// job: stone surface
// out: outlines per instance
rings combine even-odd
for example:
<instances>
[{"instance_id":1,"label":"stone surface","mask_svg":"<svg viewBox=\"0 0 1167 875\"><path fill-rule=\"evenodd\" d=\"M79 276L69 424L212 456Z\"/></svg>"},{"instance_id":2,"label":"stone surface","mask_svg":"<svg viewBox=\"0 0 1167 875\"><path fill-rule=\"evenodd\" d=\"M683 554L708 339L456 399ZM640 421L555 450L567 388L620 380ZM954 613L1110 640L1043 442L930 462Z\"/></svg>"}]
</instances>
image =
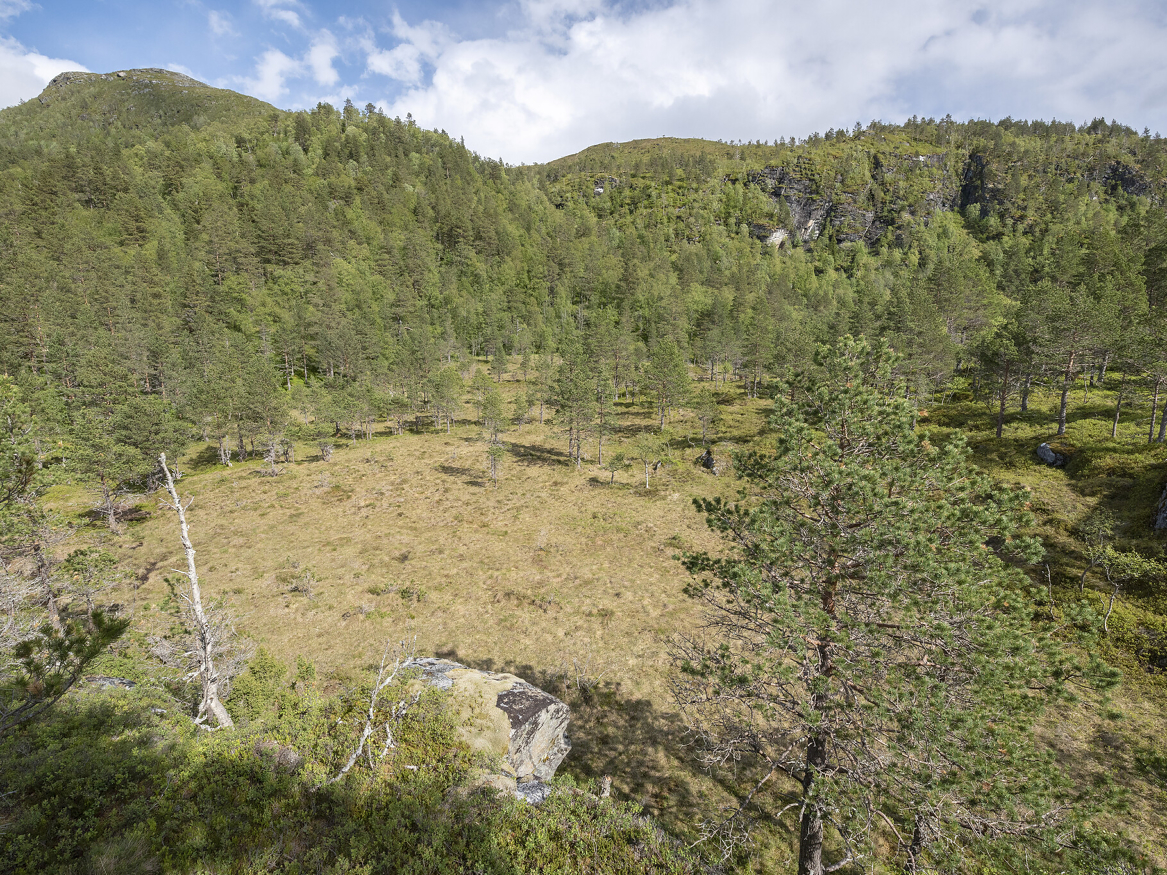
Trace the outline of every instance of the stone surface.
<instances>
[{"instance_id":1,"label":"stone surface","mask_svg":"<svg viewBox=\"0 0 1167 875\"><path fill-rule=\"evenodd\" d=\"M451 795L464 795L482 790L487 790L504 795L511 796L534 805L539 805L552 795L552 786L537 779L521 782L517 781L513 776L479 771L464 783L451 789Z\"/></svg>"},{"instance_id":2,"label":"stone surface","mask_svg":"<svg viewBox=\"0 0 1167 875\"><path fill-rule=\"evenodd\" d=\"M564 703L542 690L511 674L475 670L449 660L433 658L418 658L408 664L422 671L421 678L411 683L419 687L428 686L450 691L456 711L459 715L462 737L473 750L501 757L504 773L522 782L550 780L571 747L566 734L570 711Z\"/></svg>"},{"instance_id":3,"label":"stone surface","mask_svg":"<svg viewBox=\"0 0 1167 875\"><path fill-rule=\"evenodd\" d=\"M517 797L531 804L538 805L551 795L551 788L546 784L538 780L531 780L533 781L517 783L516 787L514 791Z\"/></svg>"},{"instance_id":4,"label":"stone surface","mask_svg":"<svg viewBox=\"0 0 1167 875\"><path fill-rule=\"evenodd\" d=\"M514 777L491 773L481 773L474 776L460 788L455 788L455 792L463 793L472 792L479 789L489 789L504 794L517 795L517 783Z\"/></svg>"},{"instance_id":5,"label":"stone surface","mask_svg":"<svg viewBox=\"0 0 1167 875\"><path fill-rule=\"evenodd\" d=\"M62 72L53 78L46 87L46 91L50 88L61 88L73 83L81 83L99 81L128 80L144 82L151 84L170 84L184 86L209 87L204 83L184 74L160 68L142 68L121 71L111 74L104 74L75 71Z\"/></svg>"},{"instance_id":6,"label":"stone surface","mask_svg":"<svg viewBox=\"0 0 1167 875\"><path fill-rule=\"evenodd\" d=\"M694 463L714 474L715 476L719 474L720 470L712 453L711 448L707 448L703 454L695 459Z\"/></svg>"},{"instance_id":7,"label":"stone surface","mask_svg":"<svg viewBox=\"0 0 1167 875\"><path fill-rule=\"evenodd\" d=\"M254 746L255 755L266 757L275 770L294 773L303 765L303 757L294 749L271 740L259 740Z\"/></svg>"},{"instance_id":8,"label":"stone surface","mask_svg":"<svg viewBox=\"0 0 1167 875\"><path fill-rule=\"evenodd\" d=\"M1042 462L1048 465L1056 467L1061 467L1065 465L1066 461L1065 456L1054 451L1048 443L1042 443L1036 450L1037 455Z\"/></svg>"},{"instance_id":9,"label":"stone surface","mask_svg":"<svg viewBox=\"0 0 1167 875\"><path fill-rule=\"evenodd\" d=\"M1165 485L1163 492L1156 509L1153 527L1154 531L1167 531L1167 485Z\"/></svg>"},{"instance_id":10,"label":"stone surface","mask_svg":"<svg viewBox=\"0 0 1167 875\"><path fill-rule=\"evenodd\" d=\"M136 682L122 678L97 675L86 676L85 680L90 683L95 684L103 689L113 687L128 689L132 689L137 685Z\"/></svg>"}]
</instances>

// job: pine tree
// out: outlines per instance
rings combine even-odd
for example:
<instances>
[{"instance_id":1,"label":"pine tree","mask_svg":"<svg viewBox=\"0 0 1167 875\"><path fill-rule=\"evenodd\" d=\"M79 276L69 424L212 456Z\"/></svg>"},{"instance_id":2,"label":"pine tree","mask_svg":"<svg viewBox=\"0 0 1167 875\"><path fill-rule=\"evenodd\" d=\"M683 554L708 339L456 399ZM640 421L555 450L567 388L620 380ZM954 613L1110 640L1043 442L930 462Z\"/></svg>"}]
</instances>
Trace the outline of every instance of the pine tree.
<instances>
[{"instance_id":1,"label":"pine tree","mask_svg":"<svg viewBox=\"0 0 1167 875\"><path fill-rule=\"evenodd\" d=\"M62 618L54 602L51 616L45 609L39 587L12 571L8 563L15 555L35 555L37 574L44 569L48 552L41 538L48 527L45 513L38 500L38 456L34 440L36 422L12 379L0 376L0 601L6 613L6 621L0 629L0 738L15 727L39 717L62 698L94 661L128 629L129 619L109 618L90 602L85 620L69 617Z\"/></svg>"},{"instance_id":2,"label":"pine tree","mask_svg":"<svg viewBox=\"0 0 1167 875\"><path fill-rule=\"evenodd\" d=\"M593 424L596 416L596 389L591 366L577 336L573 333L565 338L562 351L562 360L557 370L555 385L555 401L557 422L566 432L568 439L568 454L578 468L581 464L583 440Z\"/></svg>"},{"instance_id":3,"label":"pine tree","mask_svg":"<svg viewBox=\"0 0 1167 875\"><path fill-rule=\"evenodd\" d=\"M457 416L465 389L462 379L455 368L450 365L438 371L432 379L430 391L431 403L436 413L435 420L440 428L440 418L444 416L448 434Z\"/></svg>"},{"instance_id":4,"label":"pine tree","mask_svg":"<svg viewBox=\"0 0 1167 875\"><path fill-rule=\"evenodd\" d=\"M679 702L704 740L709 761L752 760L760 769L739 814L769 785L800 818L799 875L820 875L869 852L875 818L889 817L906 841L899 851L911 871L924 864L932 837L956 838L958 824L992 833L1035 828L1051 812L1044 761L1031 750L1028 728L1045 701L1060 689L1068 666L1044 629L1035 628L1030 582L1004 556L1032 562L1041 546L1023 534L1030 522L1025 493L1000 488L968 464L966 447L958 437L940 448L913 431L914 411L893 379L891 351L845 337L837 351L820 350L818 382L799 376L775 403L776 448L772 454L754 453L739 460L738 470L750 486L739 503L697 499L710 525L733 546L733 555L687 554L683 561L695 578L686 591L706 608L705 635L678 638L674 654L681 671L675 687ZM982 787L986 760L1006 762L1016 771ZM824 860L827 846L839 847L840 860Z\"/></svg>"},{"instance_id":5,"label":"pine tree","mask_svg":"<svg viewBox=\"0 0 1167 875\"><path fill-rule=\"evenodd\" d=\"M650 353L650 357L644 373L645 380L655 396L662 432L666 414L674 408L683 405L687 398L690 386L690 379L686 362L675 340L670 337L666 337L657 343Z\"/></svg>"}]
</instances>

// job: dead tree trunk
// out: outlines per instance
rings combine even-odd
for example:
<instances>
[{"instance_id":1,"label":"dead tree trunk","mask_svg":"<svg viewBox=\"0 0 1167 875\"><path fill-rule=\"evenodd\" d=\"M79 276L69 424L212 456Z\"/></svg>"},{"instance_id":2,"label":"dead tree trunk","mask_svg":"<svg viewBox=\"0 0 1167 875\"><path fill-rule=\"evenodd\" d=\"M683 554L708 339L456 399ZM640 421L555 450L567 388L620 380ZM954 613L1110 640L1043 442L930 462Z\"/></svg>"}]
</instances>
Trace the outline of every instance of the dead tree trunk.
<instances>
[{"instance_id":1,"label":"dead tree trunk","mask_svg":"<svg viewBox=\"0 0 1167 875\"><path fill-rule=\"evenodd\" d=\"M42 595L52 627L58 633L62 633L64 629L61 619L58 601L60 597L53 584L53 573L52 562L43 543L37 542L33 547L36 566L36 577L41 586Z\"/></svg>"},{"instance_id":2,"label":"dead tree trunk","mask_svg":"<svg viewBox=\"0 0 1167 875\"><path fill-rule=\"evenodd\" d=\"M159 456L166 480L166 488L172 502L162 503L177 513L180 526L180 539L187 559L187 571L183 572L188 578L190 590L187 600L190 605L194 622L198 664L202 685L202 697L195 723L203 724L209 717L213 717L219 728L233 728L233 721L219 697L219 677L213 662L215 637L203 607L195 562L195 551L190 540L185 510L193 499L184 506L177 493L164 453Z\"/></svg>"}]
</instances>

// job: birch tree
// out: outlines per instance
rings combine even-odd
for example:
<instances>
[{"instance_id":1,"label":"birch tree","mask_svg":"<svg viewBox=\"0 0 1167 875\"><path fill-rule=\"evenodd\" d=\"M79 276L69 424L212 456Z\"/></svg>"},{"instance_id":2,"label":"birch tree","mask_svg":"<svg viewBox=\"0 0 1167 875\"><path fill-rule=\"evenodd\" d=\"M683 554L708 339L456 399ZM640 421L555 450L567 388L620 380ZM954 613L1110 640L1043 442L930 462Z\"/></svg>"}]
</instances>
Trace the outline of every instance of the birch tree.
<instances>
[{"instance_id":1,"label":"birch tree","mask_svg":"<svg viewBox=\"0 0 1167 875\"><path fill-rule=\"evenodd\" d=\"M645 381L655 396L661 431L663 431L665 416L676 407L683 405L687 399L691 382L684 357L675 340L670 337L665 337L652 350L644 372Z\"/></svg>"}]
</instances>

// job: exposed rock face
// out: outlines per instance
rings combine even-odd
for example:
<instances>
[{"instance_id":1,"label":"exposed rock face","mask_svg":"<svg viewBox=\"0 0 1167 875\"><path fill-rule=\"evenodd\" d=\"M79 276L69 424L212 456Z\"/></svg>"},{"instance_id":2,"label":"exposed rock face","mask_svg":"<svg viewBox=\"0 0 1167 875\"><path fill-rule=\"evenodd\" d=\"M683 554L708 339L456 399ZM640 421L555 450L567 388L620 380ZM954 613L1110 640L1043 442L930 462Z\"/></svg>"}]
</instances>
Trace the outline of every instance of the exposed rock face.
<instances>
[{"instance_id":1,"label":"exposed rock face","mask_svg":"<svg viewBox=\"0 0 1167 875\"><path fill-rule=\"evenodd\" d=\"M1037 448L1036 452L1040 460L1049 466L1060 467L1065 466L1066 460L1065 456L1054 451L1048 443L1043 443Z\"/></svg>"},{"instance_id":2,"label":"exposed rock face","mask_svg":"<svg viewBox=\"0 0 1167 875\"><path fill-rule=\"evenodd\" d=\"M158 85L168 84L172 85L208 87L203 83L184 74L159 68L140 68L105 74L69 71L59 74L50 81L46 87L46 91L51 88L63 88L71 83L82 82L124 80L128 79Z\"/></svg>"},{"instance_id":3,"label":"exposed rock face","mask_svg":"<svg viewBox=\"0 0 1167 875\"><path fill-rule=\"evenodd\" d=\"M937 213L979 207L982 218L998 207L1008 207L1018 195L1010 190L1013 164L975 151L962 160L958 153L940 152L921 154L870 151L865 166L855 164L845 173L818 163L811 156L801 155L789 164L747 171L741 183L760 188L789 210L790 218L780 237L776 225L757 223L749 229L754 238L779 246L787 238L807 244L826 234L841 243L862 241L872 246L890 229L900 241L904 222L919 218L926 227ZM1115 160L1086 171L1056 167L1052 169L1067 182L1096 184L1112 194L1119 192L1147 197L1159 204L1161 189L1141 168Z\"/></svg>"},{"instance_id":4,"label":"exposed rock face","mask_svg":"<svg viewBox=\"0 0 1167 875\"><path fill-rule=\"evenodd\" d=\"M569 709L563 702L514 675L475 670L445 659L422 658L412 660L410 665L422 670L422 678L412 683L451 690L455 707L462 718L462 736L472 749L500 756L507 776L524 784L549 780L570 749L570 742L565 734L570 715ZM531 796L539 795L529 787Z\"/></svg>"},{"instance_id":5,"label":"exposed rock face","mask_svg":"<svg viewBox=\"0 0 1167 875\"><path fill-rule=\"evenodd\" d=\"M518 783L514 791L515 795L519 798L531 804L538 805L551 795L551 788L547 785L540 781L536 780L528 782Z\"/></svg>"},{"instance_id":6,"label":"exposed rock face","mask_svg":"<svg viewBox=\"0 0 1167 875\"><path fill-rule=\"evenodd\" d=\"M776 201L783 201L790 212L793 236L803 242L811 242L829 230L838 242L862 241L873 245L897 219L876 207L871 195L872 186L893 188L907 178L923 174L928 180L923 198L909 210L918 214L927 222L934 213L949 209L959 200L958 182L946 167L946 153L926 155L872 156L870 166L856 179L825 176L812 160L803 156L797 159L792 168L774 166L747 173L747 183L762 188ZM754 237L780 244L785 237L774 239L771 229L759 226L752 229Z\"/></svg>"},{"instance_id":7,"label":"exposed rock face","mask_svg":"<svg viewBox=\"0 0 1167 875\"><path fill-rule=\"evenodd\" d=\"M758 223L752 223L750 227L751 236L777 248L781 248L784 243L790 236L788 231L768 224Z\"/></svg>"},{"instance_id":8,"label":"exposed rock face","mask_svg":"<svg viewBox=\"0 0 1167 875\"><path fill-rule=\"evenodd\" d=\"M1153 527L1154 531L1167 531L1167 486L1165 486L1163 493L1156 509Z\"/></svg>"},{"instance_id":9,"label":"exposed rock face","mask_svg":"<svg viewBox=\"0 0 1167 875\"><path fill-rule=\"evenodd\" d=\"M982 215L987 215L990 207L1009 205L1011 199L1007 192L1007 184L1010 175L1008 166L994 166L986 156L973 152L968 158L962 171L958 205L961 211L974 204L980 206ZM1079 182L1096 183L1112 195L1122 192L1129 195L1144 196L1158 202L1155 187L1150 178L1138 168L1116 160L1077 175L1057 167L1052 168L1067 182L1074 183Z\"/></svg>"}]
</instances>

